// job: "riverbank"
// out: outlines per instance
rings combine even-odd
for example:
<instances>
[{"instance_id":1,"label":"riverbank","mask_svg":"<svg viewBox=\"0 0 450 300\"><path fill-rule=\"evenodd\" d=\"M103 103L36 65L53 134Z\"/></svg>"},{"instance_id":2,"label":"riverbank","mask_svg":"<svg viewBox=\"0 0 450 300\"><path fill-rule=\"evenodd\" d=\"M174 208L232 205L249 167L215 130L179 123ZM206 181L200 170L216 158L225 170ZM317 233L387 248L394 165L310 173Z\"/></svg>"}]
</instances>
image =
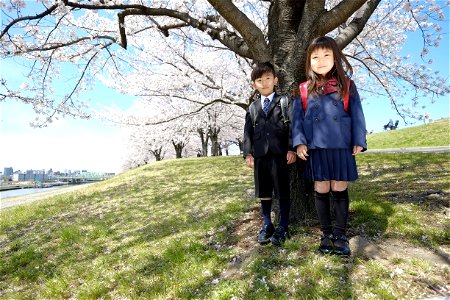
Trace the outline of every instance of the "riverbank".
<instances>
[{"instance_id":1,"label":"riverbank","mask_svg":"<svg viewBox=\"0 0 450 300\"><path fill-rule=\"evenodd\" d=\"M68 182L49 182L47 183L40 183L42 184L34 183L23 183L15 184L1 185L0 188L0 192L12 190L22 189L37 188L46 188L60 186L65 186L69 184Z\"/></svg>"},{"instance_id":2,"label":"riverbank","mask_svg":"<svg viewBox=\"0 0 450 300\"><path fill-rule=\"evenodd\" d=\"M54 190L51 190L34 193L20 196L10 197L0 199L0 209L4 209L40 200L53 196L58 195L85 188L91 184L82 184L80 185L73 185Z\"/></svg>"},{"instance_id":3,"label":"riverbank","mask_svg":"<svg viewBox=\"0 0 450 300\"><path fill-rule=\"evenodd\" d=\"M449 293L449 255L447 218L449 214L448 201L450 155L446 153L374 153L358 156L359 180L350 186L350 220L348 230L352 253L348 258L320 254L317 249L321 231L316 225L290 224L291 238L281 247L257 245L255 236L261 225L258 204L251 194L253 173L239 157L216 157L170 160L149 164L123 173L116 177L81 190L12 209L2 210L0 216L1 240L0 261L3 270L0 282L1 299L123 298L170 299L278 299L282 298L303 299L416 299L445 298Z\"/></svg>"}]
</instances>

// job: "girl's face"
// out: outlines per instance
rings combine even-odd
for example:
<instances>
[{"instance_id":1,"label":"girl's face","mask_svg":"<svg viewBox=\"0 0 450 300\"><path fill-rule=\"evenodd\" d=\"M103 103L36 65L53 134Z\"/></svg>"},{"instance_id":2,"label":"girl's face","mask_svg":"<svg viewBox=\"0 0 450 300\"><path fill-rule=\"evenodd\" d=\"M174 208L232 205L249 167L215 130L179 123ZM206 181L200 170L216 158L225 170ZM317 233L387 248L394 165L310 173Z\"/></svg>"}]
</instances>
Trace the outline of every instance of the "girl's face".
<instances>
[{"instance_id":1,"label":"girl's face","mask_svg":"<svg viewBox=\"0 0 450 300\"><path fill-rule=\"evenodd\" d=\"M331 49L323 48L317 48L311 53L310 60L311 67L312 69L315 73L324 77L330 72L334 65L334 57L333 52Z\"/></svg>"}]
</instances>

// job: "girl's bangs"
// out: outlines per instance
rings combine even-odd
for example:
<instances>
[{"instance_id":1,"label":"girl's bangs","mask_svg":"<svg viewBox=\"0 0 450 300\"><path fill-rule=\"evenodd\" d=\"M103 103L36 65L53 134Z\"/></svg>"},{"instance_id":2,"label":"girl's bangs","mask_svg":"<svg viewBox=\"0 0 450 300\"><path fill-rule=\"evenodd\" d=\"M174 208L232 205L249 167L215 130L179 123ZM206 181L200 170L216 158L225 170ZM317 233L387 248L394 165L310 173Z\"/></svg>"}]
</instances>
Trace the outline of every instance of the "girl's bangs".
<instances>
[{"instance_id":1,"label":"girl's bangs","mask_svg":"<svg viewBox=\"0 0 450 300\"><path fill-rule=\"evenodd\" d=\"M327 40L323 39L320 40L313 44L311 44L310 48L310 52L312 52L318 49L322 49L333 50L333 48L331 42Z\"/></svg>"}]
</instances>

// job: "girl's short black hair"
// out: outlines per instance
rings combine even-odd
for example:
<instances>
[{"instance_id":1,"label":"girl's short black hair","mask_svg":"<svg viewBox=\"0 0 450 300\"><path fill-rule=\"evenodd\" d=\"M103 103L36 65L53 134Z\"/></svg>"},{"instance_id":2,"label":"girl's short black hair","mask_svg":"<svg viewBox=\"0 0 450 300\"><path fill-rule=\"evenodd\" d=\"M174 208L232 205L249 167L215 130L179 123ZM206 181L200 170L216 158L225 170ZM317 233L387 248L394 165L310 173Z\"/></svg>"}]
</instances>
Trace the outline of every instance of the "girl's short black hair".
<instances>
[{"instance_id":1,"label":"girl's short black hair","mask_svg":"<svg viewBox=\"0 0 450 300\"><path fill-rule=\"evenodd\" d=\"M264 62L262 63L258 63L254 66L252 71L251 74L251 80L254 81L259 78L262 77L263 74L268 72L272 73L275 78L276 76L275 69L273 65L269 62Z\"/></svg>"}]
</instances>

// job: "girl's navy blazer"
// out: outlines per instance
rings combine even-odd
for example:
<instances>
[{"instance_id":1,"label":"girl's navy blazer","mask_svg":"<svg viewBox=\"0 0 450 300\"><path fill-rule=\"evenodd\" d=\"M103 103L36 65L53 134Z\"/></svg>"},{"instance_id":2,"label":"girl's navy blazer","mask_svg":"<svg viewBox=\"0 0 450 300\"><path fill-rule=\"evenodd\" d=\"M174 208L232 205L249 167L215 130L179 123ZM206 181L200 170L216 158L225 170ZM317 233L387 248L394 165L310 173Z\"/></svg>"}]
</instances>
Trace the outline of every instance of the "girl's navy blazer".
<instances>
[{"instance_id":1,"label":"girl's navy blazer","mask_svg":"<svg viewBox=\"0 0 450 300\"><path fill-rule=\"evenodd\" d=\"M294 147L304 143L310 149L323 148L328 149L351 148L354 146L359 146L363 147L363 151L367 150L365 120L359 95L356 87L353 81L350 81L350 87L349 108L348 112L345 111L342 99L337 92L324 95L314 96L308 96L306 114L303 109L300 97L296 98L294 101L292 117L292 138Z\"/></svg>"}]
</instances>

